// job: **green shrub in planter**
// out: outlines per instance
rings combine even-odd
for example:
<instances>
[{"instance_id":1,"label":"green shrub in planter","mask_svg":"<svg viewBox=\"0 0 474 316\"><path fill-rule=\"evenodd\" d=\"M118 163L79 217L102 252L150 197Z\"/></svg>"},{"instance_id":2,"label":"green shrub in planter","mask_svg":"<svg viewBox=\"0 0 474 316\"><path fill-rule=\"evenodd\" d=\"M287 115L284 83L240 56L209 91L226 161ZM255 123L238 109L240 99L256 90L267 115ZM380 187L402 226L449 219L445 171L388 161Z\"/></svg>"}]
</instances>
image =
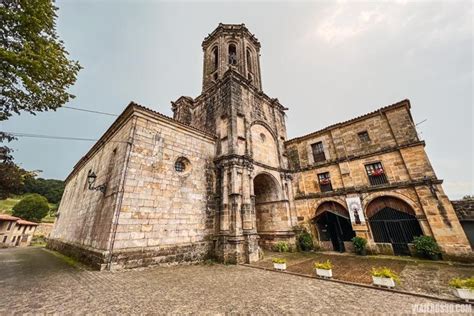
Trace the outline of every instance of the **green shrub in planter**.
<instances>
[{"instance_id":1,"label":"green shrub in planter","mask_svg":"<svg viewBox=\"0 0 474 316\"><path fill-rule=\"evenodd\" d=\"M438 260L440 257L441 252L440 248L437 243L432 237L428 236L417 236L419 237L415 237L413 243L417 254L420 256L431 259L432 260Z\"/></svg>"},{"instance_id":2,"label":"green shrub in planter","mask_svg":"<svg viewBox=\"0 0 474 316\"><path fill-rule=\"evenodd\" d=\"M362 255L366 255L366 249L367 241L365 238L356 236L352 238L353 245L355 250L357 254Z\"/></svg>"},{"instance_id":3,"label":"green shrub in planter","mask_svg":"<svg viewBox=\"0 0 474 316\"><path fill-rule=\"evenodd\" d=\"M274 245L273 249L278 252L289 252L290 248L288 244L288 243L281 241Z\"/></svg>"},{"instance_id":4,"label":"green shrub in planter","mask_svg":"<svg viewBox=\"0 0 474 316\"><path fill-rule=\"evenodd\" d=\"M449 283L450 286L454 288L462 288L469 289L473 291L474 291L474 277L469 277L471 278L464 279L456 278L452 279Z\"/></svg>"},{"instance_id":5,"label":"green shrub in planter","mask_svg":"<svg viewBox=\"0 0 474 316\"><path fill-rule=\"evenodd\" d=\"M387 278L391 278L397 283L401 282L400 281L399 276L389 268L385 267L382 267L378 268L372 268L372 276L377 277Z\"/></svg>"},{"instance_id":6,"label":"green shrub in planter","mask_svg":"<svg viewBox=\"0 0 474 316\"><path fill-rule=\"evenodd\" d=\"M314 264L314 268L316 269L331 270L332 268L332 264L329 259L325 262L315 262Z\"/></svg>"},{"instance_id":7,"label":"green shrub in planter","mask_svg":"<svg viewBox=\"0 0 474 316\"><path fill-rule=\"evenodd\" d=\"M286 259L284 258L274 258L273 257L272 262L278 264L282 264L286 263Z\"/></svg>"},{"instance_id":8,"label":"green shrub in planter","mask_svg":"<svg viewBox=\"0 0 474 316\"><path fill-rule=\"evenodd\" d=\"M297 240L298 242L298 246L299 250L304 251L309 251L313 249L313 242L312 237L310 233L306 231L302 231L298 236Z\"/></svg>"}]
</instances>

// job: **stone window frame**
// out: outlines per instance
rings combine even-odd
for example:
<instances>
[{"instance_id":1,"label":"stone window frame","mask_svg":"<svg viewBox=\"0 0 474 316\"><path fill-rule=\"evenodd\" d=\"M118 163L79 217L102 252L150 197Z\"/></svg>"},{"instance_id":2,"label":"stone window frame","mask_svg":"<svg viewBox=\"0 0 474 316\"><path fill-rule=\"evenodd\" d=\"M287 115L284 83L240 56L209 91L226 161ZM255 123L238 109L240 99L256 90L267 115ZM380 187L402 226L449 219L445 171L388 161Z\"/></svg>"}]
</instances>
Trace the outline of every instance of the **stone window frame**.
<instances>
[{"instance_id":1,"label":"stone window frame","mask_svg":"<svg viewBox=\"0 0 474 316\"><path fill-rule=\"evenodd\" d=\"M187 157L183 156L178 156L174 161L173 168L174 172L179 176L187 176L191 173L192 169L192 165L190 161ZM184 169L180 170L178 170L178 164L183 165Z\"/></svg>"},{"instance_id":2,"label":"stone window frame","mask_svg":"<svg viewBox=\"0 0 474 316\"><path fill-rule=\"evenodd\" d=\"M388 177L386 173L386 169L383 164L381 160L377 161L375 161L367 163L364 163L364 167L367 178L370 186L382 185L389 184L389 182ZM378 175L376 175L372 174L373 171L378 169L382 169L382 174ZM377 165L381 166L379 167L381 168L376 168ZM374 170L369 170L369 169L373 169Z\"/></svg>"},{"instance_id":3,"label":"stone window frame","mask_svg":"<svg viewBox=\"0 0 474 316\"><path fill-rule=\"evenodd\" d=\"M318 164L326 162L331 159L330 158L329 153L329 149L323 137L319 138L313 139L307 142L307 154L308 158L307 158L310 165ZM316 143L321 143L323 148L323 152L325 157L325 161L317 161L317 163L314 159L313 150L313 145L318 144Z\"/></svg>"},{"instance_id":4,"label":"stone window frame","mask_svg":"<svg viewBox=\"0 0 474 316\"><path fill-rule=\"evenodd\" d=\"M319 187L321 192L330 192L334 190L332 186L331 176L329 171L325 171L327 172L321 172L317 174L318 182ZM327 180L329 182L327 183L321 183L325 181L323 180Z\"/></svg>"},{"instance_id":5,"label":"stone window frame","mask_svg":"<svg viewBox=\"0 0 474 316\"><path fill-rule=\"evenodd\" d=\"M367 130L362 131L357 133L360 142L362 142L364 144L370 143L371 141L370 135L369 134Z\"/></svg>"}]
</instances>

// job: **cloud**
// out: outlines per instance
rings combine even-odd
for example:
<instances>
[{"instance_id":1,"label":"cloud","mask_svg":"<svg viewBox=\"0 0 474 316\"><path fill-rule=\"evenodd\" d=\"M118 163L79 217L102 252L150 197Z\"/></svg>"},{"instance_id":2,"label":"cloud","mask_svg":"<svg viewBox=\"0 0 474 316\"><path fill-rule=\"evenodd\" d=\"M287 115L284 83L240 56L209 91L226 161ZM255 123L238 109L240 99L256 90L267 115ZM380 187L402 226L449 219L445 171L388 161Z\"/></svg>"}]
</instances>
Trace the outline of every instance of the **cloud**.
<instances>
[{"instance_id":1,"label":"cloud","mask_svg":"<svg viewBox=\"0 0 474 316\"><path fill-rule=\"evenodd\" d=\"M448 39L472 37L472 2L458 2L454 5L446 3L413 2L401 1L376 3L366 2L340 1L321 10L316 10L307 34L306 33L302 41L321 40L328 44L337 45L348 41L357 40L361 37L372 32L381 38L392 35L400 34L408 28L414 31L413 37L422 36L424 43L434 43Z\"/></svg>"}]
</instances>

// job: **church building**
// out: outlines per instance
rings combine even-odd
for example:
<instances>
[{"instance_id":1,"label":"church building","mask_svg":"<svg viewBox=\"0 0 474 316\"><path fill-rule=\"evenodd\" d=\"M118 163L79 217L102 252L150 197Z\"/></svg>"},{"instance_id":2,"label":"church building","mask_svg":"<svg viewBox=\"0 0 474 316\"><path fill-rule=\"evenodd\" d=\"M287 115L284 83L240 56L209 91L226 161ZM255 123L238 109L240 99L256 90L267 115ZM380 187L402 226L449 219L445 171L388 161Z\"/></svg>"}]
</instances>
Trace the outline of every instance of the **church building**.
<instances>
[{"instance_id":1,"label":"church building","mask_svg":"<svg viewBox=\"0 0 474 316\"><path fill-rule=\"evenodd\" d=\"M375 111L294 139L287 139L285 113L288 109L277 100L263 93L260 66L260 41L242 24L221 24L203 40L202 47L204 53L202 93L195 98L183 96L172 102L173 118L131 102L100 139L75 166L67 179L56 222L47 246L74 257L99 269L114 269L172 263L201 261L210 258L229 263L246 263L258 261L262 252L281 240L294 247L296 234L303 229L312 234L315 248L337 251L353 251L351 238L358 235L367 238L370 253L408 255L413 252L412 241L415 236L424 235L433 236L443 250L443 258L472 260L472 250L452 207L431 165L415 127L408 100L403 100Z\"/></svg>"}]
</instances>

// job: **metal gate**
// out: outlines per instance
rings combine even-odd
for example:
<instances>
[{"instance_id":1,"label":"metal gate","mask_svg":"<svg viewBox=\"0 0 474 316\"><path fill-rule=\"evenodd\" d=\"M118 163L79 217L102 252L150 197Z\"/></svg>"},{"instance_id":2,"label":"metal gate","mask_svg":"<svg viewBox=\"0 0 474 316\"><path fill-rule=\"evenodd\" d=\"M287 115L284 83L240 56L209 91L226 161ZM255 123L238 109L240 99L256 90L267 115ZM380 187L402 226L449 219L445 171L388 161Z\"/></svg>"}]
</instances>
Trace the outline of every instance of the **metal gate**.
<instances>
[{"instance_id":1,"label":"metal gate","mask_svg":"<svg viewBox=\"0 0 474 316\"><path fill-rule=\"evenodd\" d=\"M396 255L411 255L407 244L413 241L414 237L423 235L421 228L415 216L394 209L389 207L385 207L370 218L369 221L374 239L375 242L388 243L392 243L393 250Z\"/></svg>"}]
</instances>

